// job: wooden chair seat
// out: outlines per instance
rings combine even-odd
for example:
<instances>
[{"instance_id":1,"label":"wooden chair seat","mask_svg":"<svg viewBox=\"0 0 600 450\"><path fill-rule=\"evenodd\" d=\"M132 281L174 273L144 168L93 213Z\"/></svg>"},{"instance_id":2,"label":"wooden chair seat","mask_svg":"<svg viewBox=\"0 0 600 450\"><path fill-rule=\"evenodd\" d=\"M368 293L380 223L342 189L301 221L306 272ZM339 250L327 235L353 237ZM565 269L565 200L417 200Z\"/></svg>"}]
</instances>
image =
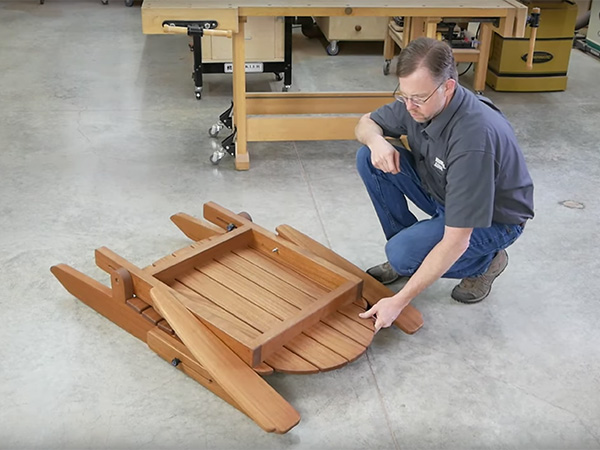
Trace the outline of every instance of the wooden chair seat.
<instances>
[{"instance_id":1,"label":"wooden chair seat","mask_svg":"<svg viewBox=\"0 0 600 450\"><path fill-rule=\"evenodd\" d=\"M365 352L373 339L374 325L372 319L359 319L358 314L381 298L393 293L355 266L307 236L286 225L278 227L278 234L271 233L252 223L247 216L235 214L213 203L204 204L204 216L210 223L180 213L172 217L173 221L194 243L164 257L142 270L105 247L96 250L96 264L111 275L111 289L64 264L53 266L51 271L71 294L146 343L157 354L247 415L266 431L284 433L297 424L301 417L278 393L258 376L278 372L307 374L339 368L355 360ZM396 325L409 334L423 326L420 313L409 305L396 320Z\"/></svg>"}]
</instances>

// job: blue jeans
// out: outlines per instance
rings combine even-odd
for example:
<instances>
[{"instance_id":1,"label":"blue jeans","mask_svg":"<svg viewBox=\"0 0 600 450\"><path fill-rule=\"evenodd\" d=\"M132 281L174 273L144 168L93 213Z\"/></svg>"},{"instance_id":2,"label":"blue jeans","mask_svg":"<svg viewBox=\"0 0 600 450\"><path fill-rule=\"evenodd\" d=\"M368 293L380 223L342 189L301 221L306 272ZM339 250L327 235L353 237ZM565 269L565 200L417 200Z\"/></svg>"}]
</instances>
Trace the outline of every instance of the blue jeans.
<instances>
[{"instance_id":1,"label":"blue jeans","mask_svg":"<svg viewBox=\"0 0 600 450\"><path fill-rule=\"evenodd\" d=\"M372 166L370 148L363 146L357 152L357 168L373 204L387 240L385 250L388 260L397 273L404 276L409 276L415 273L425 258L433 248L443 237L445 224L445 208L426 192L416 171L413 154L403 147L395 147L400 154L400 173L396 174L385 173ZM465 252L443 276L445 278L462 278L473 277L483 274L488 268L496 253L512 244L522 234L523 226L494 223L488 228L473 228L469 246ZM418 221L408 208L407 198L431 217L425 220Z\"/></svg>"}]
</instances>

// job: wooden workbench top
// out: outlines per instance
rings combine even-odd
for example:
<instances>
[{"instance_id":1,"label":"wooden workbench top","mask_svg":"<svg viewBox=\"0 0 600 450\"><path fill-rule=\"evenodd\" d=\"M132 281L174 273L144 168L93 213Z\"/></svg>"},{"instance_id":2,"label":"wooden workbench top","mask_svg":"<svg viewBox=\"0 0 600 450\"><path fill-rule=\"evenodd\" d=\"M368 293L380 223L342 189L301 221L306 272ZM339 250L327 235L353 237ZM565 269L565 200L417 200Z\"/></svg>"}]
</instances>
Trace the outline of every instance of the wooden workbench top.
<instances>
[{"instance_id":1,"label":"wooden workbench top","mask_svg":"<svg viewBox=\"0 0 600 450\"><path fill-rule=\"evenodd\" d=\"M325 15L381 15L385 16L404 15L464 15L469 17L488 16L492 10L500 17L504 17L507 13L502 11L527 8L515 0L462 0L458 2L451 0L406 0L400 5L389 0L361 0L357 1L337 0L318 1L294 0L279 0L266 2L258 0L238 0L234 2L224 2L216 0L145 0L142 9L191 9L214 10L232 9L238 11L239 15L248 16L259 15L263 16L292 15L304 14L309 15L317 15L321 13Z\"/></svg>"},{"instance_id":2,"label":"wooden workbench top","mask_svg":"<svg viewBox=\"0 0 600 450\"><path fill-rule=\"evenodd\" d=\"M169 20L217 20L219 29L238 32L238 17L271 16L321 16L325 17L342 16L387 17L399 16L412 17L498 18L507 23L501 35L520 37L524 32L527 7L516 0L462 0L458 2L451 0L404 0L401 4L388 0L359 0L355 1L341 0L272 0L267 2L259 0L238 0L234 2L224 2L216 0L144 0L142 7L142 24L144 34L164 34L162 27L163 22Z\"/></svg>"}]
</instances>

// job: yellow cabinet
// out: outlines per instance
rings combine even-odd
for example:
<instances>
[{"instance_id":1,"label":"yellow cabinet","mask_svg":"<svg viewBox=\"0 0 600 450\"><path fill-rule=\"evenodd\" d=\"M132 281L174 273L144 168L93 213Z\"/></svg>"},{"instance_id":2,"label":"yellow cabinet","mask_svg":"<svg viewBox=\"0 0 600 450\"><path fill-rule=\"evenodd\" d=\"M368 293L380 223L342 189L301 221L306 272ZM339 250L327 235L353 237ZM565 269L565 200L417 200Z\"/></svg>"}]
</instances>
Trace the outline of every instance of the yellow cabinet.
<instances>
[{"instance_id":1,"label":"yellow cabinet","mask_svg":"<svg viewBox=\"0 0 600 450\"><path fill-rule=\"evenodd\" d=\"M567 81L567 71L572 47L575 24L577 13L577 6L569 1L556 2L542 1L534 1L529 6L530 12L533 7L540 7L541 11L533 60L533 68L529 70L526 64L529 48L530 29L528 26L524 38L505 38L494 32L492 42L486 82L496 91L558 91L566 89Z\"/></svg>"}]
</instances>

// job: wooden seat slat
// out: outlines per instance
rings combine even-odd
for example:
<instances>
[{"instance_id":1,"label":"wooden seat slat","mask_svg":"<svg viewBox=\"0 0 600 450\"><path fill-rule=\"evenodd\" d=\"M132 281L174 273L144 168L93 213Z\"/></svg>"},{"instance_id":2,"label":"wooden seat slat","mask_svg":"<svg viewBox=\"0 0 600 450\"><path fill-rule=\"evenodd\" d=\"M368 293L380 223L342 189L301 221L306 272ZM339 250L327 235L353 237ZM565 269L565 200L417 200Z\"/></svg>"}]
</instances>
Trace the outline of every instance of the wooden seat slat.
<instances>
[{"instance_id":1,"label":"wooden seat slat","mask_svg":"<svg viewBox=\"0 0 600 450\"><path fill-rule=\"evenodd\" d=\"M141 312L141 315L150 322L154 324L155 326L162 318L161 316L154 308L150 307Z\"/></svg>"},{"instance_id":2,"label":"wooden seat slat","mask_svg":"<svg viewBox=\"0 0 600 450\"><path fill-rule=\"evenodd\" d=\"M233 337L240 341L251 341L261 334L260 331L252 327L244 321L235 316L228 311L216 305L212 302L189 287L175 280L171 285L172 288L183 294L191 300L185 305L192 313L201 318L210 312L211 320L215 326L226 331Z\"/></svg>"},{"instance_id":3,"label":"wooden seat slat","mask_svg":"<svg viewBox=\"0 0 600 450\"><path fill-rule=\"evenodd\" d=\"M264 269L275 274L287 283L293 286L297 289L313 297L318 298L330 291L296 271L292 267L287 267L274 261L257 250L251 248L235 249L232 251L243 258Z\"/></svg>"},{"instance_id":4,"label":"wooden seat slat","mask_svg":"<svg viewBox=\"0 0 600 450\"><path fill-rule=\"evenodd\" d=\"M260 280L251 280L239 273L220 263L213 261L213 263L204 265L196 269L235 292L249 301L282 320L291 317L299 312L299 308L288 303L283 299L267 290L260 285Z\"/></svg>"},{"instance_id":5,"label":"wooden seat slat","mask_svg":"<svg viewBox=\"0 0 600 450\"><path fill-rule=\"evenodd\" d=\"M320 371L325 371L335 369L348 363L347 359L305 334L301 334L285 345L285 347L312 364L318 367Z\"/></svg>"},{"instance_id":6,"label":"wooden seat slat","mask_svg":"<svg viewBox=\"0 0 600 450\"><path fill-rule=\"evenodd\" d=\"M179 301L181 294L167 288L160 286L152 288L151 295L155 305L173 327L178 335L195 358L236 404L243 411L265 430L284 433L297 424L300 419L298 412L269 385L237 356L205 326L191 314L183 303Z\"/></svg>"},{"instance_id":7,"label":"wooden seat slat","mask_svg":"<svg viewBox=\"0 0 600 450\"><path fill-rule=\"evenodd\" d=\"M253 304L229 289L200 272L195 270L177 277L178 281L199 293L215 304L225 309L254 328L262 332L281 322L281 320L269 313Z\"/></svg>"},{"instance_id":8,"label":"wooden seat slat","mask_svg":"<svg viewBox=\"0 0 600 450\"><path fill-rule=\"evenodd\" d=\"M296 287L285 282L273 274L259 267L238 255L233 253L228 253L215 259L224 265L239 273L247 273L249 277L259 280L263 288L284 299L289 303L298 307L302 308L311 304L315 301L315 298L295 288Z\"/></svg>"},{"instance_id":9,"label":"wooden seat slat","mask_svg":"<svg viewBox=\"0 0 600 450\"><path fill-rule=\"evenodd\" d=\"M299 356L288 349L284 347L279 350L264 361L277 372L297 374L308 374L320 372L319 368Z\"/></svg>"},{"instance_id":10,"label":"wooden seat slat","mask_svg":"<svg viewBox=\"0 0 600 450\"><path fill-rule=\"evenodd\" d=\"M363 289L363 297L368 300L370 305L374 304L382 298L391 296L395 293L376 280L361 269L323 245L308 236L288 225L281 225L275 229L282 238L294 243L299 246L304 248L344 270L361 278L364 282ZM409 334L414 334L423 325L423 321L421 313L409 303L403 310L394 323L405 332Z\"/></svg>"},{"instance_id":11,"label":"wooden seat slat","mask_svg":"<svg viewBox=\"0 0 600 450\"><path fill-rule=\"evenodd\" d=\"M303 333L342 356L348 361L352 361L359 357L366 351L366 347L322 322L321 321L304 332Z\"/></svg>"},{"instance_id":12,"label":"wooden seat slat","mask_svg":"<svg viewBox=\"0 0 600 450\"><path fill-rule=\"evenodd\" d=\"M174 335L174 331L167 321L163 319L161 319L157 324L158 328L171 335Z\"/></svg>"},{"instance_id":13,"label":"wooden seat slat","mask_svg":"<svg viewBox=\"0 0 600 450\"><path fill-rule=\"evenodd\" d=\"M371 334L374 330L374 325L372 321L361 319L358 314L366 311L364 309L354 303L350 303L339 308L338 311L340 313L364 327L371 331Z\"/></svg>"},{"instance_id":14,"label":"wooden seat slat","mask_svg":"<svg viewBox=\"0 0 600 450\"><path fill-rule=\"evenodd\" d=\"M134 297L135 298L130 298L126 300L126 302L130 307L136 311L136 312L141 313L146 309L150 307L150 305L138 298Z\"/></svg>"},{"instance_id":15,"label":"wooden seat slat","mask_svg":"<svg viewBox=\"0 0 600 450\"><path fill-rule=\"evenodd\" d=\"M337 311L336 313L332 314L321 320L324 323L353 340L364 346L368 346L372 342L373 336L373 330L368 328L344 315ZM372 324L373 321L368 319L361 319L368 323Z\"/></svg>"}]
</instances>

